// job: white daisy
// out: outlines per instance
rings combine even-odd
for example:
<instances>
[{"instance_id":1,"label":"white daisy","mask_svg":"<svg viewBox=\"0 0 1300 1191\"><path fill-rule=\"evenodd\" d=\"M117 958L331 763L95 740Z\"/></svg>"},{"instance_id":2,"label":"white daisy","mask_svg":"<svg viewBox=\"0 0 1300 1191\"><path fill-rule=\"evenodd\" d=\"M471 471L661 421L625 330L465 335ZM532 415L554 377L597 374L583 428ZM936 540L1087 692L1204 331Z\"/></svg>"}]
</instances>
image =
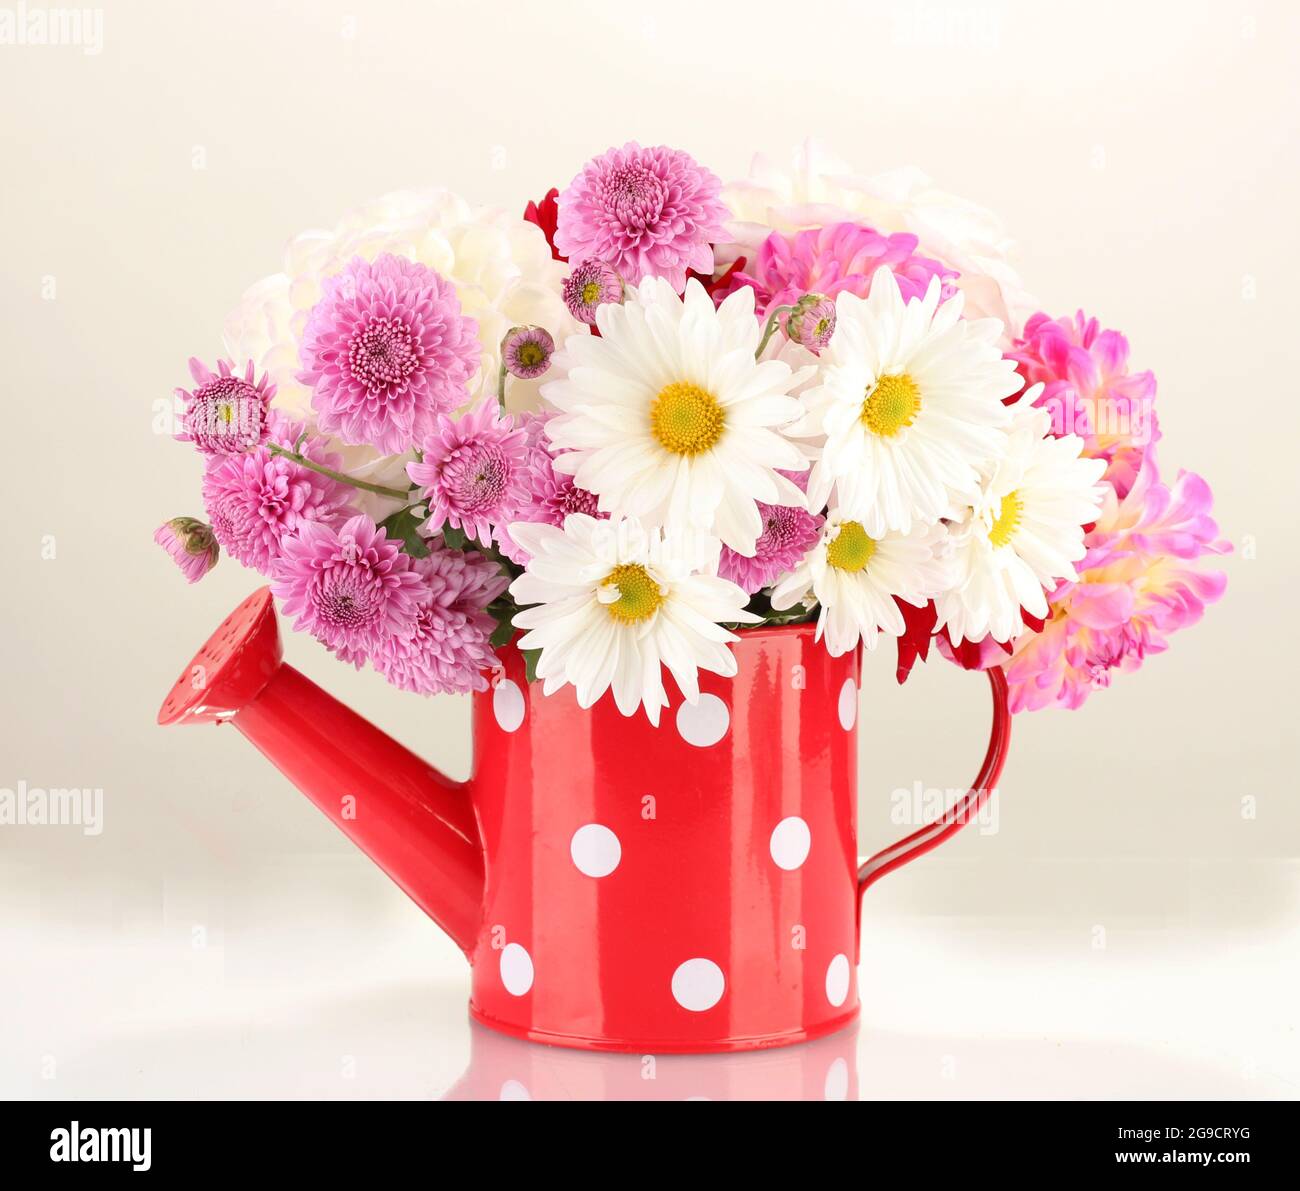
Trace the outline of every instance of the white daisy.
<instances>
[{"instance_id":1,"label":"white daisy","mask_svg":"<svg viewBox=\"0 0 1300 1191\"><path fill-rule=\"evenodd\" d=\"M879 632L901 637L906 628L894 597L920 608L946 586L950 577L944 555L946 535L941 526L917 526L908 533L890 532L877 539L869 535L860 521L844 518L837 509L829 512L820 541L794 571L775 586L771 599L773 609L788 609L811 594L821 606L817 627L817 640L824 635L832 657L848 652L862 640L870 650L876 647Z\"/></svg>"},{"instance_id":2,"label":"white daisy","mask_svg":"<svg viewBox=\"0 0 1300 1191\"><path fill-rule=\"evenodd\" d=\"M936 523L958 495L970 499L978 487L978 469L1000 452L1008 416L1001 402L1022 384L995 344L1002 329L997 319L961 320L962 294L940 303L940 282L934 278L924 299L904 303L892 273L883 268L875 273L867 300L847 292L838 294L836 332L822 355L821 382L802 395L808 414L786 432L800 437L826 437L808 483L810 508L829 498L833 484L843 513L861 522L868 533L877 538L889 530L908 531L915 522Z\"/></svg>"},{"instance_id":3,"label":"white daisy","mask_svg":"<svg viewBox=\"0 0 1300 1191\"><path fill-rule=\"evenodd\" d=\"M1050 411L1031 406L1043 387L1036 384L1011 408L1013 419L1005 454L987 471L978 498L950 528L953 550L953 587L937 599L938 627L947 627L954 642L979 641L987 636L1008 643L1025 630L1023 611L1042 620L1049 612L1045 594L1061 580L1076 580L1075 563L1085 556L1083 526L1097 520L1104 488L1098 485L1106 462L1080 457L1084 442L1076 436L1052 437Z\"/></svg>"},{"instance_id":4,"label":"white daisy","mask_svg":"<svg viewBox=\"0 0 1300 1191\"><path fill-rule=\"evenodd\" d=\"M763 524L755 502L803 506L804 493L776 470L806 471L804 452L776 430L802 413L790 390L807 378L779 360L754 361L761 331L754 313L753 291L746 286L716 307L698 282L688 282L684 300L663 279L650 278L628 294L626 305L602 304L596 314L600 336L570 336L555 365L568 375L543 386L543 397L562 412L548 423L547 434L560 454L555 469L572 475L577 485L597 495L601 511L637 517L648 526L688 525L716 537L741 554L752 557Z\"/></svg>"},{"instance_id":5,"label":"white daisy","mask_svg":"<svg viewBox=\"0 0 1300 1191\"><path fill-rule=\"evenodd\" d=\"M563 529L544 524L514 522L508 527L512 538L532 556L525 571L509 588L520 605L535 605L514 616L514 625L529 630L518 642L522 649L541 649L536 671L547 695L571 682L581 707L590 707L611 686L620 712L631 716L641 704L654 725L667 704L660 663L668 668L685 698L693 704L699 697L697 670L703 669L730 678L738 668L728 644L738 638L720 624L753 623L760 619L744 610L749 597L740 587L715 575L720 543L697 536L647 534L634 519L598 520L583 514L568 515Z\"/></svg>"}]
</instances>

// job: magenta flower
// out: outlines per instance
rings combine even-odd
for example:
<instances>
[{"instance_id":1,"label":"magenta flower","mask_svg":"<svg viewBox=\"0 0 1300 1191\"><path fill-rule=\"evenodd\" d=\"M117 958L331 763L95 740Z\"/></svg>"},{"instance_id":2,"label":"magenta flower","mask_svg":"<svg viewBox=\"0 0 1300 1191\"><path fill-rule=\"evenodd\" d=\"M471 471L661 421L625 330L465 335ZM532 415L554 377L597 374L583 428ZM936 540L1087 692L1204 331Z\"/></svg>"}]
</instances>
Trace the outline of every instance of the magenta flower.
<instances>
[{"instance_id":1,"label":"magenta flower","mask_svg":"<svg viewBox=\"0 0 1300 1191\"><path fill-rule=\"evenodd\" d=\"M412 560L371 518L358 514L336 529L319 521L307 521L280 541L281 552L272 565L272 593L283 601L283 614L296 617L294 628L309 632L346 659L358 664L387 638L408 636L414 632L421 578L411 569Z\"/></svg>"},{"instance_id":2,"label":"magenta flower","mask_svg":"<svg viewBox=\"0 0 1300 1191\"><path fill-rule=\"evenodd\" d=\"M719 197L721 181L686 153L662 146L643 149L633 141L589 161L560 196L555 247L570 260L603 262L632 285L651 275L667 279L680 294L685 289L687 269L709 276L715 267L712 244L725 238L724 222L730 215Z\"/></svg>"},{"instance_id":3,"label":"magenta flower","mask_svg":"<svg viewBox=\"0 0 1300 1191\"><path fill-rule=\"evenodd\" d=\"M210 526L194 518L178 517L165 522L154 534L154 541L166 550L180 569L189 583L195 583L206 575L219 561L220 548Z\"/></svg>"},{"instance_id":4,"label":"magenta flower","mask_svg":"<svg viewBox=\"0 0 1300 1191\"><path fill-rule=\"evenodd\" d=\"M432 431L438 415L454 410L468 400L467 382L479 365L480 353L475 320L464 317L453 285L427 266L384 254L372 263L353 257L343 272L323 282L323 295L308 317L299 353L304 367L297 379L310 387L321 433L336 435L348 444L369 444L387 454L402 453Z\"/></svg>"},{"instance_id":5,"label":"magenta flower","mask_svg":"<svg viewBox=\"0 0 1300 1191\"><path fill-rule=\"evenodd\" d=\"M484 402L476 409L454 421L440 414L434 432L422 441L423 460L407 465L408 477L421 488L429 509L428 528L433 531L449 526L472 536L483 545L491 544L496 528L522 495L521 472L525 462L526 438L524 430L515 428L509 415L502 415L495 402Z\"/></svg>"},{"instance_id":6,"label":"magenta flower","mask_svg":"<svg viewBox=\"0 0 1300 1191\"><path fill-rule=\"evenodd\" d=\"M184 403L181 417L182 431L176 436L179 441L193 442L199 451L207 455L222 456L241 453L263 442L266 437L270 401L276 390L265 375L256 381L253 362L247 362L243 378L235 374L230 363L224 360L218 361L218 370L214 373L195 357L188 362L191 374L198 387L192 390L176 389L176 396Z\"/></svg>"},{"instance_id":7,"label":"magenta flower","mask_svg":"<svg viewBox=\"0 0 1300 1191\"><path fill-rule=\"evenodd\" d=\"M763 523L763 531L757 540L755 556L747 557L724 545L720 555L718 575L736 584L751 595L775 583L781 576L790 572L800 563L819 537L825 519L796 506L771 505L761 501L756 503ZM806 490L808 474L781 470L780 474Z\"/></svg>"},{"instance_id":8,"label":"magenta flower","mask_svg":"<svg viewBox=\"0 0 1300 1191\"><path fill-rule=\"evenodd\" d=\"M235 560L268 576L283 537L295 533L305 522L318 522L335 527L352 514L351 488L273 452L265 444L241 455L211 458L202 481L202 497L217 540ZM273 411L269 420L270 442L291 450L301 437L302 425ZM338 470L341 459L325 450L325 439L309 434L298 448L298 453L314 462Z\"/></svg>"},{"instance_id":9,"label":"magenta flower","mask_svg":"<svg viewBox=\"0 0 1300 1191\"><path fill-rule=\"evenodd\" d=\"M371 657L374 667L398 688L428 695L449 692L461 693L485 690L488 684L483 672L499 664L488 640L497 622L484 610L506 587L510 578L482 554L449 549L436 540L430 543L431 555L412 561L412 570L422 582L415 593L415 629L410 635L384 637Z\"/></svg>"},{"instance_id":10,"label":"magenta flower","mask_svg":"<svg viewBox=\"0 0 1300 1191\"><path fill-rule=\"evenodd\" d=\"M756 313L762 318L774 306L793 305L805 294L818 293L833 299L844 290L867 298L875 270L885 266L892 271L905 301L923 297L933 276L941 278L943 299L953 296L958 274L936 260L915 254L919 239L907 232L884 235L869 227L848 221L790 234L772 232L747 270L734 272L726 285L713 292L718 304L739 287L747 285L755 290Z\"/></svg>"},{"instance_id":11,"label":"magenta flower","mask_svg":"<svg viewBox=\"0 0 1300 1191\"><path fill-rule=\"evenodd\" d=\"M1086 456L1107 460L1106 478L1123 499L1133 487L1149 450L1160 437L1154 407L1156 380L1152 371L1128 372L1129 344L1120 332L1101 329L1096 319L1088 319L1081 310L1072 318L1052 319L1042 312L1032 315L1010 353L1027 386L1042 382L1045 388L1034 404L1050 410L1054 435L1075 434L1084 439Z\"/></svg>"},{"instance_id":12,"label":"magenta flower","mask_svg":"<svg viewBox=\"0 0 1300 1191\"><path fill-rule=\"evenodd\" d=\"M580 513L602 520L608 515L599 511L597 496L574 483L572 476L556 472L554 468L555 453L545 432L546 423L555 415L547 413L522 414L522 424L526 439L526 451L520 473L520 494L515 504L497 528L497 538L500 552L518 565L525 565L532 556L509 535L509 524L515 522L541 523L561 528L568 514Z\"/></svg>"},{"instance_id":13,"label":"magenta flower","mask_svg":"<svg viewBox=\"0 0 1300 1191\"><path fill-rule=\"evenodd\" d=\"M608 303L622 304L624 294L623 283L614 269L598 261L587 261L578 265L562 283L562 298L568 310L573 317L589 325L594 325L596 321L596 311L601 304Z\"/></svg>"},{"instance_id":14,"label":"magenta flower","mask_svg":"<svg viewBox=\"0 0 1300 1191\"><path fill-rule=\"evenodd\" d=\"M543 375L549 369L555 348L553 337L543 328L535 326L513 327L502 340L502 366L512 375L521 379L535 379Z\"/></svg>"},{"instance_id":15,"label":"magenta flower","mask_svg":"<svg viewBox=\"0 0 1300 1191\"><path fill-rule=\"evenodd\" d=\"M1193 473L1181 472L1171 488L1160 481L1153 452L1146 455L1134 484L1123 499L1110 495L1096 526L1084 540L1089 552L1077 566L1079 581L1061 584L1049 597L1051 614L1042 632L1023 637L1006 665L1013 711L1052 706L1078 708L1092 691L1109 685L1113 672L1137 670L1147 656L1166 650L1168 635L1199 620L1206 606L1222 596L1227 578L1219 571L1200 571L1193 565L1201 556L1229 552L1211 515L1212 494L1205 481Z\"/></svg>"}]
</instances>

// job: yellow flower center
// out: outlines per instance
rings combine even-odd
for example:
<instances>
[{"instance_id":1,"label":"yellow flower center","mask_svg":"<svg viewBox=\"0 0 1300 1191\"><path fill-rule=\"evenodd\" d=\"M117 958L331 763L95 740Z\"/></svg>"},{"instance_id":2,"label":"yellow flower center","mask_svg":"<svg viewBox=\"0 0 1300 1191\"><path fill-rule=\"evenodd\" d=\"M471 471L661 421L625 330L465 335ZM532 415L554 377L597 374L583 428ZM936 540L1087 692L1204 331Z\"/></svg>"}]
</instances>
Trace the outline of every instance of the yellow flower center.
<instances>
[{"instance_id":1,"label":"yellow flower center","mask_svg":"<svg viewBox=\"0 0 1300 1191\"><path fill-rule=\"evenodd\" d=\"M892 437L915 420L921 404L920 390L915 381L907 373L881 376L865 398L860 416L861 421L871 433L881 437Z\"/></svg>"},{"instance_id":2,"label":"yellow flower center","mask_svg":"<svg viewBox=\"0 0 1300 1191\"><path fill-rule=\"evenodd\" d=\"M599 283L595 281L589 281L582 287L581 294L582 304L589 306L594 305L600 296L601 292L601 287Z\"/></svg>"},{"instance_id":3,"label":"yellow flower center","mask_svg":"<svg viewBox=\"0 0 1300 1191\"><path fill-rule=\"evenodd\" d=\"M637 624L651 617L665 600L658 585L641 564L623 564L614 568L606 578L603 585L611 585L618 590L618 598L604 606L612 618L624 624Z\"/></svg>"},{"instance_id":4,"label":"yellow flower center","mask_svg":"<svg viewBox=\"0 0 1300 1191\"><path fill-rule=\"evenodd\" d=\"M664 386L650 406L651 426L656 439L669 452L684 456L694 456L708 451L714 447L721 437L725 423L725 412L713 395L697 385L687 382L677 382Z\"/></svg>"},{"instance_id":5,"label":"yellow flower center","mask_svg":"<svg viewBox=\"0 0 1300 1191\"><path fill-rule=\"evenodd\" d=\"M867 535L862 525L854 520L841 523L838 535L827 545L826 560L829 566L850 573L857 573L864 570L876 550L877 542Z\"/></svg>"},{"instance_id":6,"label":"yellow flower center","mask_svg":"<svg viewBox=\"0 0 1300 1191\"><path fill-rule=\"evenodd\" d=\"M1023 501L1015 490L1002 498L998 514L989 532L989 540L995 548L1003 547L1010 542L1020 524L1024 507Z\"/></svg>"},{"instance_id":7,"label":"yellow flower center","mask_svg":"<svg viewBox=\"0 0 1300 1191\"><path fill-rule=\"evenodd\" d=\"M540 343L529 341L520 346L518 353L518 357L521 364L528 368L533 368L545 361L545 353Z\"/></svg>"}]
</instances>

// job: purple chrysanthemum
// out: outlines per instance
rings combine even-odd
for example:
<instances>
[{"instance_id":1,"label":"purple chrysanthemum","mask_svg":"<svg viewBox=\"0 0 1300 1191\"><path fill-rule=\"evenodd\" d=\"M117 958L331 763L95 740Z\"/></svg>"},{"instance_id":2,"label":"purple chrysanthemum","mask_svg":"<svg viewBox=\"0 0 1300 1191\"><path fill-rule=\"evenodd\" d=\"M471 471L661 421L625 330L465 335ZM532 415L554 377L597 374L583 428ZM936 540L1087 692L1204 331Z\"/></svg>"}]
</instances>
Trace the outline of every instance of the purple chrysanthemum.
<instances>
[{"instance_id":1,"label":"purple chrysanthemum","mask_svg":"<svg viewBox=\"0 0 1300 1191\"><path fill-rule=\"evenodd\" d=\"M428 557L412 561L411 568L422 582L415 592L415 630L408 636L387 637L379 643L371 657L374 667L398 688L428 695L448 692L461 693L485 690L488 684L482 672L498 665L489 641L496 622L484 609L506 588L510 578L482 554L451 550L434 540Z\"/></svg>"},{"instance_id":2,"label":"purple chrysanthemum","mask_svg":"<svg viewBox=\"0 0 1300 1191\"><path fill-rule=\"evenodd\" d=\"M507 372L520 379L535 379L545 374L550 366L555 347L554 338L543 328L532 325L513 327L502 340L502 362Z\"/></svg>"},{"instance_id":3,"label":"purple chrysanthemum","mask_svg":"<svg viewBox=\"0 0 1300 1191\"><path fill-rule=\"evenodd\" d=\"M300 351L303 368L297 379L310 387L321 433L336 435L349 444L369 444L388 454L403 452L432 431L437 416L457 408L469 399L466 383L478 367L481 355L475 320L463 316L453 285L429 267L390 255L381 255L373 263L354 257L341 274L324 280L322 297L308 316Z\"/></svg>"},{"instance_id":4,"label":"purple chrysanthemum","mask_svg":"<svg viewBox=\"0 0 1300 1191\"><path fill-rule=\"evenodd\" d=\"M205 455L222 456L241 453L263 442L266 437L270 402L276 390L265 375L259 380L255 379L254 364L249 360L242 377L234 373L231 363L220 360L215 374L196 358L190 358L189 369L197 386L194 390L176 389L176 396L184 403L181 418L182 431L176 436L179 441L192 442Z\"/></svg>"},{"instance_id":5,"label":"purple chrysanthemum","mask_svg":"<svg viewBox=\"0 0 1300 1191\"><path fill-rule=\"evenodd\" d=\"M359 514L337 528L315 521L305 522L281 541L281 553L272 564L272 593L283 601L283 614L296 617L294 628L307 631L355 664L388 638L406 636L414 632L420 578L411 568L412 559L370 518Z\"/></svg>"},{"instance_id":6,"label":"purple chrysanthemum","mask_svg":"<svg viewBox=\"0 0 1300 1191\"><path fill-rule=\"evenodd\" d=\"M571 260L597 260L612 267L628 284L637 284L648 275L667 279L679 293L685 289L687 269L708 276L715 268L712 244L725 238L724 222L730 214L719 198L721 181L686 153L663 146L644 149L633 141L589 161L560 196L555 247Z\"/></svg>"},{"instance_id":7,"label":"purple chrysanthemum","mask_svg":"<svg viewBox=\"0 0 1300 1191\"><path fill-rule=\"evenodd\" d=\"M218 542L239 562L268 576L284 536L294 533L303 523L315 521L335 527L352 514L351 488L273 452L265 444L243 454L210 459L202 483L203 501ZM301 437L302 425L273 411L269 423L269 442L291 450ZM337 469L342 460L326 451L324 439L309 434L296 449L305 459Z\"/></svg>"},{"instance_id":8,"label":"purple chrysanthemum","mask_svg":"<svg viewBox=\"0 0 1300 1191\"><path fill-rule=\"evenodd\" d=\"M220 549L210 526L194 518L178 517L169 520L159 527L154 536L155 542L166 550L178 566L189 583L195 583L206 575L218 562Z\"/></svg>"},{"instance_id":9,"label":"purple chrysanthemum","mask_svg":"<svg viewBox=\"0 0 1300 1191\"><path fill-rule=\"evenodd\" d=\"M496 528L522 495L520 474L525 462L526 438L524 431L515 427L509 415L502 415L495 402L486 402L454 421L444 415L439 416L434 433L422 440L423 460L406 466L410 479L422 488L428 508L430 530L436 531L445 526L464 531L484 545L491 543Z\"/></svg>"},{"instance_id":10,"label":"purple chrysanthemum","mask_svg":"<svg viewBox=\"0 0 1300 1191\"><path fill-rule=\"evenodd\" d=\"M733 582L750 594L772 585L783 575L793 570L818 540L824 519L802 508L756 502L764 527L757 541L755 555L751 557L744 556L726 546L722 547L718 571L720 576ZM783 471L780 474L806 490L808 474Z\"/></svg>"},{"instance_id":11,"label":"purple chrysanthemum","mask_svg":"<svg viewBox=\"0 0 1300 1191\"><path fill-rule=\"evenodd\" d=\"M595 325L597 308L604 303L622 304L624 293L623 284L616 271L608 265L592 260L578 264L562 284L562 298L568 310L573 317L589 325Z\"/></svg>"},{"instance_id":12,"label":"purple chrysanthemum","mask_svg":"<svg viewBox=\"0 0 1300 1191\"><path fill-rule=\"evenodd\" d=\"M598 519L606 517L599 509L596 495L576 485L572 476L556 472L554 468L555 454L545 432L545 425L554 414L529 413L522 416L527 445L525 459L520 476L521 497L497 529L497 538L500 552L518 565L525 565L532 556L509 535L508 527L511 522L539 523L562 527L566 516L581 513Z\"/></svg>"}]
</instances>

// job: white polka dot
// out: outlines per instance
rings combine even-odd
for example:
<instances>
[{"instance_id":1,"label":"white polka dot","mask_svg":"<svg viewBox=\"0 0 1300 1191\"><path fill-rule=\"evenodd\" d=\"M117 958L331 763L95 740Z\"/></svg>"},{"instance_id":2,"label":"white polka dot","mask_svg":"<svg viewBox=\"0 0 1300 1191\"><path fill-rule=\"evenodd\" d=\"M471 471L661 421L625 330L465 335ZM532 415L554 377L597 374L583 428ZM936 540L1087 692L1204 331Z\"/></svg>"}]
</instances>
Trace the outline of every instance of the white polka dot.
<instances>
[{"instance_id":1,"label":"white polka dot","mask_svg":"<svg viewBox=\"0 0 1300 1191\"><path fill-rule=\"evenodd\" d=\"M846 731L852 730L856 720L858 700L858 689L853 679L848 677L844 683L839 694L838 705L838 717L842 727Z\"/></svg>"},{"instance_id":2,"label":"white polka dot","mask_svg":"<svg viewBox=\"0 0 1300 1191\"><path fill-rule=\"evenodd\" d=\"M572 837L570 847L571 857L578 870L589 877L598 878L607 876L617 868L621 859L621 845L616 833L601 824L589 823L579 828Z\"/></svg>"},{"instance_id":3,"label":"white polka dot","mask_svg":"<svg viewBox=\"0 0 1300 1191\"><path fill-rule=\"evenodd\" d=\"M502 730L509 733L517 730L523 722L525 713L525 701L520 687L513 680L503 679L494 687L493 698L493 711L497 722Z\"/></svg>"},{"instance_id":4,"label":"white polka dot","mask_svg":"<svg viewBox=\"0 0 1300 1191\"><path fill-rule=\"evenodd\" d=\"M671 984L672 994L677 1003L687 1010L698 1012L705 1011L716 1005L723 995L725 988L725 979L721 968L711 960L703 958L693 958L679 965L673 975Z\"/></svg>"},{"instance_id":5,"label":"white polka dot","mask_svg":"<svg viewBox=\"0 0 1300 1191\"><path fill-rule=\"evenodd\" d=\"M788 871L798 869L805 861L809 853L811 842L811 834L807 823L799 816L791 816L780 821L771 833L769 848L773 860L779 868Z\"/></svg>"},{"instance_id":6,"label":"white polka dot","mask_svg":"<svg viewBox=\"0 0 1300 1191\"><path fill-rule=\"evenodd\" d=\"M844 1004L849 992L851 972L849 959L845 954L841 953L833 957L827 969L825 983L825 989L828 1000L832 1006L838 1007Z\"/></svg>"},{"instance_id":7,"label":"white polka dot","mask_svg":"<svg viewBox=\"0 0 1300 1191\"><path fill-rule=\"evenodd\" d=\"M501 979L506 991L514 996L523 996L531 989L534 978L534 969L531 957L525 948L516 943L509 943L502 949L499 962Z\"/></svg>"},{"instance_id":8,"label":"white polka dot","mask_svg":"<svg viewBox=\"0 0 1300 1191\"><path fill-rule=\"evenodd\" d=\"M692 704L685 702L679 707L676 717L676 725L679 733L686 742L697 747L710 747L723 739L729 729L729 711L723 700L714 694L706 693L700 695L698 703Z\"/></svg>"},{"instance_id":9,"label":"white polka dot","mask_svg":"<svg viewBox=\"0 0 1300 1191\"><path fill-rule=\"evenodd\" d=\"M509 1079L503 1083L498 1097L500 1101L531 1101L531 1096L527 1088L517 1080Z\"/></svg>"},{"instance_id":10,"label":"white polka dot","mask_svg":"<svg viewBox=\"0 0 1300 1191\"><path fill-rule=\"evenodd\" d=\"M842 1056L835 1059L827 1071L824 1083L824 1100L829 1101L843 1101L847 1099L849 1087L849 1069L846 1059Z\"/></svg>"}]
</instances>

